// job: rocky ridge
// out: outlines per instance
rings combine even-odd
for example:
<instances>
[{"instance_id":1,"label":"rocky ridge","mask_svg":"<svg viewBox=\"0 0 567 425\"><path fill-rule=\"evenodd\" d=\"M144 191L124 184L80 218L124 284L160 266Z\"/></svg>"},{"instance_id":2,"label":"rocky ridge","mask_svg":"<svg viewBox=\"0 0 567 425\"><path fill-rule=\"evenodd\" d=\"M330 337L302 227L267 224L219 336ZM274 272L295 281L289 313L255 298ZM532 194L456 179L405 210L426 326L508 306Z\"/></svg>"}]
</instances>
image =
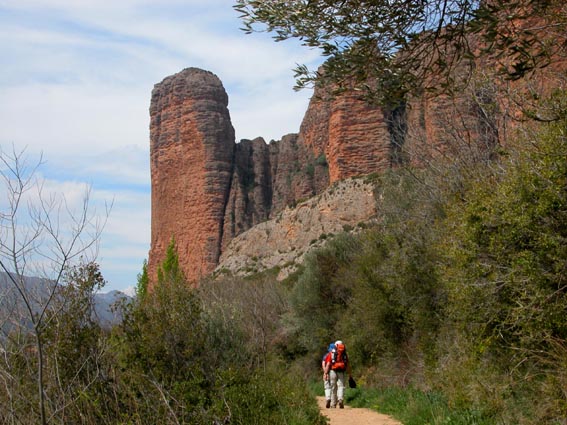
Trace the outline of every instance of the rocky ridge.
<instances>
[{"instance_id":1,"label":"rocky ridge","mask_svg":"<svg viewBox=\"0 0 567 425\"><path fill-rule=\"evenodd\" d=\"M281 211L273 218L257 225L231 240L219 259L219 264L215 270L217 274L229 272L235 275L243 276L275 268L279 269L278 280L283 279L296 269L297 265L301 263L306 253L312 249L320 246L328 239L341 232L356 230L375 220L377 213L377 204L374 194L375 185L370 178L350 178L334 183L321 194L299 203L294 208L288 207Z\"/></svg>"},{"instance_id":2,"label":"rocky ridge","mask_svg":"<svg viewBox=\"0 0 567 425\"><path fill-rule=\"evenodd\" d=\"M213 73L191 68L165 79L153 89L150 110L150 159L152 190L152 212L151 247L148 264L150 276L155 276L158 262L163 258L171 239L175 239L179 256L184 260L182 266L188 277L193 280L208 273L216 266L221 250L222 233L227 197L232 179L234 143L234 130L231 123L228 108L228 97L219 79Z\"/></svg>"}]
</instances>

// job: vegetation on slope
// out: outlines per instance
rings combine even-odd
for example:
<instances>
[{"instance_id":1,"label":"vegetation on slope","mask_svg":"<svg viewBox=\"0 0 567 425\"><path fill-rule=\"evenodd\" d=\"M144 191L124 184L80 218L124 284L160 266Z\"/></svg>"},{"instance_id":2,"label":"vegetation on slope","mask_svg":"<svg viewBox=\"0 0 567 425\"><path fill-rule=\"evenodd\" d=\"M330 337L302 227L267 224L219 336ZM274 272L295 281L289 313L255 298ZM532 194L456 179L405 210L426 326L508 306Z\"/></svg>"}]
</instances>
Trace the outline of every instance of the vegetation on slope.
<instances>
[{"instance_id":1,"label":"vegetation on slope","mask_svg":"<svg viewBox=\"0 0 567 425\"><path fill-rule=\"evenodd\" d=\"M424 196L424 183L438 180L431 170L423 172L418 179L402 170L383 177L383 193L394 195L402 189L404 196L389 196L382 225L359 236L339 238L309 258L292 291L293 311L299 341L309 341L302 349L315 355L314 346L324 347L326 341L339 337L349 342L351 357L364 385L379 388L390 387L415 388L442 394L452 408L483 413L483 417L498 423L560 423L567 414L566 378L567 344L567 288L566 282L567 156L566 119L561 119L518 138L498 160L482 165L449 188L439 185L435 196Z\"/></svg>"},{"instance_id":2,"label":"vegetation on slope","mask_svg":"<svg viewBox=\"0 0 567 425\"><path fill-rule=\"evenodd\" d=\"M45 332L44 404L47 423L86 424L323 424L313 397L308 391L307 384L291 366L276 358L270 346L286 303L279 286L270 281L256 284L237 282L222 284L211 283L199 290L190 287L179 269L178 258L172 241L154 287L147 291L147 268L139 276L138 298L131 303L123 305L124 321L110 332L104 331L92 316L92 293L105 284L95 263L69 271L65 308L51 312ZM37 411L35 366L36 358L31 342L24 332L14 332L3 336L0 396L0 421L7 424L37 423L42 415Z\"/></svg>"}]
</instances>

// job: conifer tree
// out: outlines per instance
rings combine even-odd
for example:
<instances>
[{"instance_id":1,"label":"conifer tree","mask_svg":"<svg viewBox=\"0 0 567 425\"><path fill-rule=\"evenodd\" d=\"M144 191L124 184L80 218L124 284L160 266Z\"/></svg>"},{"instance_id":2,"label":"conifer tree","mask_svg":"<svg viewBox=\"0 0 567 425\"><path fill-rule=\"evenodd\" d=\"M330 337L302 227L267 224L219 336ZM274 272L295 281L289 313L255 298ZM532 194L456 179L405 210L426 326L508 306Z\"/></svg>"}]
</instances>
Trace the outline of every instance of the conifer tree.
<instances>
[{"instance_id":1,"label":"conifer tree","mask_svg":"<svg viewBox=\"0 0 567 425\"><path fill-rule=\"evenodd\" d=\"M139 299L143 299L146 297L148 289L149 281L148 269L147 260L144 260L142 268L142 272L138 274L137 278L136 295Z\"/></svg>"},{"instance_id":2,"label":"conifer tree","mask_svg":"<svg viewBox=\"0 0 567 425\"><path fill-rule=\"evenodd\" d=\"M179 257L176 248L175 244L175 240L173 236L167 249L165 258L162 263L158 268L157 277L158 275L158 284L163 284L169 282L180 282L185 281L185 277L179 265Z\"/></svg>"}]
</instances>

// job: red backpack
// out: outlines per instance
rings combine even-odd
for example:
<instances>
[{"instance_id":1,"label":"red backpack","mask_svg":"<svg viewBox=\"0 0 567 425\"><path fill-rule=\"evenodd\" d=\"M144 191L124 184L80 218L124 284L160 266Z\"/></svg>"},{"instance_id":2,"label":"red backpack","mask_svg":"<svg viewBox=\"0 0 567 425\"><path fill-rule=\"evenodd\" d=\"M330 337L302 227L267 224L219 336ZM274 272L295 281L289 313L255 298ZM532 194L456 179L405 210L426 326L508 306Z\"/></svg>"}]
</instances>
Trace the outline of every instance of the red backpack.
<instances>
[{"instance_id":1,"label":"red backpack","mask_svg":"<svg viewBox=\"0 0 567 425\"><path fill-rule=\"evenodd\" d=\"M348 361L348 357L346 352L346 348L344 344L336 344L335 348L332 352L331 369L337 371L345 371L347 367Z\"/></svg>"}]
</instances>

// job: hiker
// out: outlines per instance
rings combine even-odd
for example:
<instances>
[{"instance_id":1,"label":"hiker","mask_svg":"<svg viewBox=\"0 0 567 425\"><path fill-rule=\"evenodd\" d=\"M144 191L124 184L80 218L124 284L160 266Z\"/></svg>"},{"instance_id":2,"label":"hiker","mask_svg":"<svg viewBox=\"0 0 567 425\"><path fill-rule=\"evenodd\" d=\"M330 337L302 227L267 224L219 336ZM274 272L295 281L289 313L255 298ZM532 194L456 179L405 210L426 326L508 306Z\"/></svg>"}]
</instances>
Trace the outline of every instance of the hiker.
<instances>
[{"instance_id":1,"label":"hiker","mask_svg":"<svg viewBox=\"0 0 567 425\"><path fill-rule=\"evenodd\" d=\"M326 401L326 407L329 408L331 403L331 386L329 377L326 371L327 363L331 361L331 356L329 356L332 351L335 347L335 343L330 343L327 351L324 355L322 359L322 364L321 364L323 371L324 388Z\"/></svg>"},{"instance_id":2,"label":"hiker","mask_svg":"<svg viewBox=\"0 0 567 425\"><path fill-rule=\"evenodd\" d=\"M340 340L335 342L335 348L325 356L325 368L324 379L328 379L331 387L331 398L327 400L326 408L332 407L336 409L337 403L341 409L344 408L345 371L348 372L349 379L352 378L351 368L350 364L344 343Z\"/></svg>"}]
</instances>

